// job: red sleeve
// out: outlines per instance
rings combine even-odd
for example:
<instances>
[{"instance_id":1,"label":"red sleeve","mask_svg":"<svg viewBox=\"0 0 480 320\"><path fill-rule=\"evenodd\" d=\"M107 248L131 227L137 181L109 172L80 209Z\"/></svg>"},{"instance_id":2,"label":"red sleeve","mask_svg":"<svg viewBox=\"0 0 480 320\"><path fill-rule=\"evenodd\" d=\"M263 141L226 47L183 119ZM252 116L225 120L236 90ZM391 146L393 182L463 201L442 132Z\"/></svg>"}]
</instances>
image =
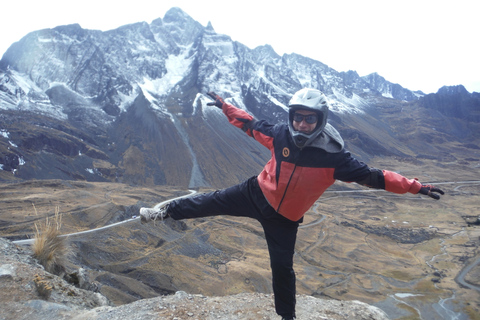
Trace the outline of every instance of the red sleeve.
<instances>
[{"instance_id":1,"label":"red sleeve","mask_svg":"<svg viewBox=\"0 0 480 320\"><path fill-rule=\"evenodd\" d=\"M233 125L245 131L244 125L248 122L254 119L252 115L251 115L245 111L227 103L223 103L222 109L223 113L227 116L228 121ZM252 137L252 133L250 129L246 132Z\"/></svg>"},{"instance_id":2,"label":"red sleeve","mask_svg":"<svg viewBox=\"0 0 480 320\"><path fill-rule=\"evenodd\" d=\"M229 122L233 125L241 129L260 143L264 146L271 150L272 150L273 146L273 131L275 127L262 120L256 121L253 116L248 113L244 110L238 108L228 103L224 103L222 107L222 112L226 115Z\"/></svg>"},{"instance_id":3,"label":"red sleeve","mask_svg":"<svg viewBox=\"0 0 480 320\"><path fill-rule=\"evenodd\" d=\"M383 170L383 174L385 179L385 190L391 192L401 194L409 192L413 194L417 194L422 186L420 182L415 179L408 179L401 175L397 173L386 170Z\"/></svg>"}]
</instances>

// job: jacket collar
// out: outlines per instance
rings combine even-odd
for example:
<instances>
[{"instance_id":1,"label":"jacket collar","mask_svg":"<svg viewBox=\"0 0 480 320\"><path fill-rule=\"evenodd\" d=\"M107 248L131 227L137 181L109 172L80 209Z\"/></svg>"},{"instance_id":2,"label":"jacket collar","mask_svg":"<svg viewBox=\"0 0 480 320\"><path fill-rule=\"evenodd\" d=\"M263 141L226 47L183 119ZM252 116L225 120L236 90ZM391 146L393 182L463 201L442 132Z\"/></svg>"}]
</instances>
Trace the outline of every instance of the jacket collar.
<instances>
[{"instance_id":1,"label":"jacket collar","mask_svg":"<svg viewBox=\"0 0 480 320\"><path fill-rule=\"evenodd\" d=\"M337 130L334 127L327 123L325 127L321 133L310 143L305 147L313 147L322 149L330 153L338 153L342 151L344 147L344 141Z\"/></svg>"}]
</instances>

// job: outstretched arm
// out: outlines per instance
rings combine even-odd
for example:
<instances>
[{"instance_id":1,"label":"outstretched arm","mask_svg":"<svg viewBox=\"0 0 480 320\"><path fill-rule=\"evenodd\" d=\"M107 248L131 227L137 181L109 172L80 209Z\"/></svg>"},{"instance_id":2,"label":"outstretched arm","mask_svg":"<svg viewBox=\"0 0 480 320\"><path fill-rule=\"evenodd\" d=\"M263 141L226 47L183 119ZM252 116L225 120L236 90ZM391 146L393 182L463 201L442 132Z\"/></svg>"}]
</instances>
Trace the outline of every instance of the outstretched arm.
<instances>
[{"instance_id":1,"label":"outstretched arm","mask_svg":"<svg viewBox=\"0 0 480 320\"><path fill-rule=\"evenodd\" d=\"M227 117L229 122L233 125L243 130L249 135L253 137L252 129L252 124L251 122L255 121L252 115L249 114L245 111L227 103L219 96L213 92L209 92L206 94L216 101L207 103L208 106L215 106L221 109Z\"/></svg>"},{"instance_id":2,"label":"outstretched arm","mask_svg":"<svg viewBox=\"0 0 480 320\"><path fill-rule=\"evenodd\" d=\"M346 182L354 182L369 187L379 189L383 189L390 192L401 194L407 193L418 194L418 193L426 195L436 200L440 199L440 195L445 194L442 190L431 185L426 185L421 183L416 179L408 179L402 175L391 171L372 168L351 156L349 152L344 151L343 153L339 153L338 156L337 166L335 170L334 178Z\"/></svg>"},{"instance_id":3,"label":"outstretched arm","mask_svg":"<svg viewBox=\"0 0 480 320\"><path fill-rule=\"evenodd\" d=\"M422 194L427 195L432 198L438 200L440 199L440 195L445 195L442 190L431 185L425 185L421 183L416 179L409 179L397 173L390 171L371 168L369 173L366 177L359 181L357 183L371 187L384 189L390 192L402 194L407 192L415 194Z\"/></svg>"},{"instance_id":4,"label":"outstretched arm","mask_svg":"<svg viewBox=\"0 0 480 320\"><path fill-rule=\"evenodd\" d=\"M270 124L264 120L258 120L244 110L238 108L226 102L219 96L213 92L209 92L206 94L216 101L207 103L207 105L219 107L227 117L228 121L233 125L241 129L260 143L269 149L273 149L273 141L274 131L276 126Z\"/></svg>"}]
</instances>

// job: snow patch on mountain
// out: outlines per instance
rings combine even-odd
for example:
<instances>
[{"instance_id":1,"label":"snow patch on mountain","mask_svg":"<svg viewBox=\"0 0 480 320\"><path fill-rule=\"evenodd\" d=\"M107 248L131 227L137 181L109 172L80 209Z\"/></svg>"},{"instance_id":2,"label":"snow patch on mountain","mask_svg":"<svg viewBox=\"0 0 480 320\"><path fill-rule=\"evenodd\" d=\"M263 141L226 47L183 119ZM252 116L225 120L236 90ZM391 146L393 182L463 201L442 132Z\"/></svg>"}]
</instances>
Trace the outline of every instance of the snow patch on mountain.
<instances>
[{"instance_id":1,"label":"snow patch on mountain","mask_svg":"<svg viewBox=\"0 0 480 320\"><path fill-rule=\"evenodd\" d=\"M132 90L131 94L129 95L127 95L119 91L118 94L121 102L120 103L118 106L121 112L125 112L128 108L131 104L132 105L137 95L135 90Z\"/></svg>"},{"instance_id":2,"label":"snow patch on mountain","mask_svg":"<svg viewBox=\"0 0 480 320\"><path fill-rule=\"evenodd\" d=\"M67 120L67 116L63 111L63 107L52 105L49 98L41 88L25 74L9 68L8 72L0 75L0 85L3 90L0 90L0 109L9 110L21 110L35 112L41 114L52 116L57 119Z\"/></svg>"},{"instance_id":3,"label":"snow patch on mountain","mask_svg":"<svg viewBox=\"0 0 480 320\"><path fill-rule=\"evenodd\" d=\"M11 69L9 70L11 75L11 76L14 81L14 83L26 93L28 94L31 90L38 91L42 91L34 82L29 79L27 75L24 74Z\"/></svg>"},{"instance_id":4,"label":"snow patch on mountain","mask_svg":"<svg viewBox=\"0 0 480 320\"><path fill-rule=\"evenodd\" d=\"M382 92L382 96L388 98L392 98L393 100L393 96L391 92L390 91L388 92Z\"/></svg>"},{"instance_id":5,"label":"snow patch on mountain","mask_svg":"<svg viewBox=\"0 0 480 320\"><path fill-rule=\"evenodd\" d=\"M190 69L194 56L189 56L189 51L188 49L177 55L170 54L165 61L165 66L167 70L166 74L162 78L152 79L145 77L143 79L143 83L138 84L143 91L148 100L151 102L157 100L153 97L158 95L158 97L167 95L175 86L179 82L184 79Z\"/></svg>"},{"instance_id":6,"label":"snow patch on mountain","mask_svg":"<svg viewBox=\"0 0 480 320\"><path fill-rule=\"evenodd\" d=\"M221 62L212 73L206 76L205 82L209 84L208 91L213 91L220 95L224 98L226 102L234 104L236 103L240 103L237 107L245 109L242 103L243 99L241 95L241 84L237 78L235 77L235 73L233 69L232 64Z\"/></svg>"},{"instance_id":7,"label":"snow patch on mountain","mask_svg":"<svg viewBox=\"0 0 480 320\"><path fill-rule=\"evenodd\" d=\"M224 57L229 57L235 59L235 55L233 47L233 43L230 41L223 41L215 42L214 40L210 42L206 40L205 39L204 44L207 49L212 50L217 54Z\"/></svg>"},{"instance_id":8,"label":"snow patch on mountain","mask_svg":"<svg viewBox=\"0 0 480 320\"><path fill-rule=\"evenodd\" d=\"M9 130L4 129L0 129L0 136L2 136L7 139L8 139L9 144L13 147L16 148L18 148L18 145L17 145L13 142L10 140L10 132L7 131Z\"/></svg>"},{"instance_id":9,"label":"snow patch on mountain","mask_svg":"<svg viewBox=\"0 0 480 320\"><path fill-rule=\"evenodd\" d=\"M0 129L0 135L7 139L9 139L9 137L10 133L6 130L4 129Z\"/></svg>"},{"instance_id":10,"label":"snow patch on mountain","mask_svg":"<svg viewBox=\"0 0 480 320\"><path fill-rule=\"evenodd\" d=\"M329 102L332 110L338 113L342 113L359 114L364 113L363 109L368 107L369 105L365 100L356 94L352 92L352 97L348 97L339 90L332 88L335 99L331 99Z\"/></svg>"},{"instance_id":11,"label":"snow patch on mountain","mask_svg":"<svg viewBox=\"0 0 480 320\"><path fill-rule=\"evenodd\" d=\"M233 47L233 43L230 37L226 35L213 33L214 32L207 32L204 36L202 42L206 49L213 51L214 54L225 57L235 57L235 52Z\"/></svg>"},{"instance_id":12,"label":"snow patch on mountain","mask_svg":"<svg viewBox=\"0 0 480 320\"><path fill-rule=\"evenodd\" d=\"M196 115L200 108L198 108L199 105L203 105L207 103L207 102L204 95L200 93L197 93L193 102L192 105L193 110L192 115L194 116ZM210 102L209 100L208 102Z\"/></svg>"},{"instance_id":13,"label":"snow patch on mountain","mask_svg":"<svg viewBox=\"0 0 480 320\"><path fill-rule=\"evenodd\" d=\"M287 112L289 111L288 106L287 106L271 95L268 95L268 99L274 103L276 105L280 107L286 111Z\"/></svg>"}]
</instances>

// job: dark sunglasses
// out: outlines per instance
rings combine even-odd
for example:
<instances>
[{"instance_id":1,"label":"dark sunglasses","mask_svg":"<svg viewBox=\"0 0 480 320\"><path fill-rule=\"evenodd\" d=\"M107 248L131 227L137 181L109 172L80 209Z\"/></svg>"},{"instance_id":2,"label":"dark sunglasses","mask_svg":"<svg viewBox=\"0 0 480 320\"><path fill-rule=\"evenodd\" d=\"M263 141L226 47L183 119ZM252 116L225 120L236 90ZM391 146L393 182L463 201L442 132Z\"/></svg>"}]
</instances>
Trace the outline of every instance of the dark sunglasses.
<instances>
[{"instance_id":1,"label":"dark sunglasses","mask_svg":"<svg viewBox=\"0 0 480 320\"><path fill-rule=\"evenodd\" d=\"M294 113L293 117L293 121L298 122L303 122L301 121L305 120L305 122L309 124L313 124L317 122L318 120L318 119L317 115L313 114L305 115L297 113Z\"/></svg>"}]
</instances>

